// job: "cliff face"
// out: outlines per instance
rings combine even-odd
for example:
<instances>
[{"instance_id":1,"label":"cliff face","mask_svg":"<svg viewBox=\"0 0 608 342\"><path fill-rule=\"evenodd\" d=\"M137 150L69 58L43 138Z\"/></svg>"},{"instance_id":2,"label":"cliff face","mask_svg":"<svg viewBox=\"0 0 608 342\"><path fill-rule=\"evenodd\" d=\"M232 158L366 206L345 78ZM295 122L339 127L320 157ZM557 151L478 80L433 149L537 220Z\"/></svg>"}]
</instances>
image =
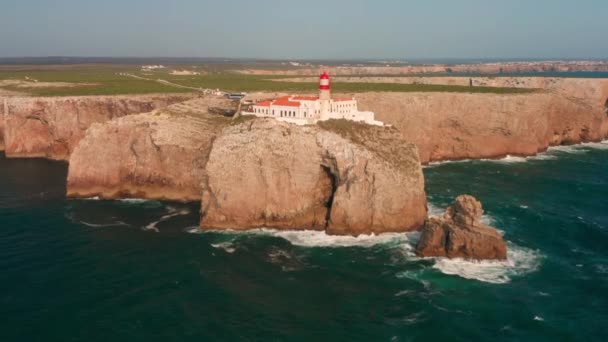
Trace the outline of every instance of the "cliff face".
<instances>
[{"instance_id":1,"label":"cliff face","mask_svg":"<svg viewBox=\"0 0 608 342\"><path fill-rule=\"evenodd\" d=\"M324 230L331 234L363 234L414 230L420 228L426 217L426 200L423 177L415 145L404 141L395 129L355 125L348 134L342 131L343 126L350 127L350 123L335 123L324 128L314 126L302 127L267 119L242 119L240 124L216 115L179 115L165 111L123 117L104 123L93 123L69 159L68 197L126 198L130 197L190 201L202 200L201 228L206 229L247 229L260 228ZM378 138L366 146L360 134Z\"/></svg>"},{"instance_id":2,"label":"cliff face","mask_svg":"<svg viewBox=\"0 0 608 342\"><path fill-rule=\"evenodd\" d=\"M262 227L285 229L305 229L326 230L329 234L352 235L415 230L420 227L426 216L426 203L423 178L415 146L404 141L395 132L390 132L393 145L389 148L401 151L394 157L388 149L384 151L374 150L333 132L331 127L320 129L316 127L299 127L271 120L254 120L239 125L226 128L215 142L207 164L207 178L203 188L201 227L205 229L248 229ZM362 125L353 129L375 129ZM367 134L383 135L383 132L372 132Z\"/></svg>"},{"instance_id":3,"label":"cliff face","mask_svg":"<svg viewBox=\"0 0 608 342\"><path fill-rule=\"evenodd\" d=\"M360 109L374 111L378 120L395 125L409 141L414 142L419 148L421 162L426 163L432 161L501 157L507 155L533 155L549 146L603 140L608 134L608 118L603 107L608 96L608 80L565 80L557 86L542 92L527 94L471 94L449 93L366 93L357 95Z\"/></svg>"},{"instance_id":4,"label":"cliff face","mask_svg":"<svg viewBox=\"0 0 608 342\"><path fill-rule=\"evenodd\" d=\"M40 98L18 97L7 98L2 110L4 119L0 127L0 134L3 138L4 147L8 157L40 157L58 160L68 160L71 153L79 142L84 136L86 130L94 123L104 122L124 115L149 112L176 102L183 101L189 96L172 96L160 95L156 96L110 96L59 98Z\"/></svg>"},{"instance_id":5,"label":"cliff face","mask_svg":"<svg viewBox=\"0 0 608 342\"><path fill-rule=\"evenodd\" d=\"M401 65L398 63L387 63L393 65L371 66L325 66L324 69L333 75L397 75L430 74L436 73L447 74L452 73L475 74L487 74L537 72L562 72L585 71L595 71L599 72L608 71L608 62L604 61L540 61L536 62L509 62L466 64L455 64L451 65L445 64L405 65ZM318 76L318 68L312 67L302 67L304 68L278 69L267 70L259 69L237 70L246 74L273 75L307 75Z\"/></svg>"},{"instance_id":6,"label":"cliff face","mask_svg":"<svg viewBox=\"0 0 608 342\"><path fill-rule=\"evenodd\" d=\"M200 185L204 175L204 168L213 142L222 125L227 124L228 120L204 118L157 113L137 114L102 123L94 123L69 158L68 185L67 194L71 197L97 197L110 199L123 198L140 198L182 201L198 201L201 197Z\"/></svg>"},{"instance_id":7,"label":"cliff face","mask_svg":"<svg viewBox=\"0 0 608 342\"><path fill-rule=\"evenodd\" d=\"M327 213L327 207L332 191L331 179L322 167L323 163L321 149L316 143L315 132L312 128L299 128L264 120L255 120L250 122L227 128L215 142L207 167L208 178L203 189L201 227L211 229L248 229L261 227L324 230Z\"/></svg>"},{"instance_id":8,"label":"cliff face","mask_svg":"<svg viewBox=\"0 0 608 342\"><path fill-rule=\"evenodd\" d=\"M5 98L0 97L0 151L4 151L5 148L4 143L5 119L5 111L7 106L8 100L9 99Z\"/></svg>"}]
</instances>

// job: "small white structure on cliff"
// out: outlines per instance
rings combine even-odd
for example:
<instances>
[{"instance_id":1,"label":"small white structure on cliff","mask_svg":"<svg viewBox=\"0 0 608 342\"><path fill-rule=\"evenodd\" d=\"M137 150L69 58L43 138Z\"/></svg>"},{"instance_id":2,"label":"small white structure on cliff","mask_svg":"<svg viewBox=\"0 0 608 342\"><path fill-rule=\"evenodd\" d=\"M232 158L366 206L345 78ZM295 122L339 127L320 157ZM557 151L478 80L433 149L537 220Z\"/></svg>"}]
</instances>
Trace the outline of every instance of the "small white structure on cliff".
<instances>
[{"instance_id":1,"label":"small white structure on cliff","mask_svg":"<svg viewBox=\"0 0 608 342\"><path fill-rule=\"evenodd\" d=\"M358 111L357 102L353 97L332 98L331 93L331 82L328 74L324 71L319 80L319 96L286 96L271 100L263 101L251 106L250 111L244 111L241 115L252 115L260 117L270 117L282 121L290 122L300 125L314 124L318 121L322 121L332 119L343 119L361 122L373 125L383 125L383 123L375 120L373 112L364 112Z\"/></svg>"}]
</instances>

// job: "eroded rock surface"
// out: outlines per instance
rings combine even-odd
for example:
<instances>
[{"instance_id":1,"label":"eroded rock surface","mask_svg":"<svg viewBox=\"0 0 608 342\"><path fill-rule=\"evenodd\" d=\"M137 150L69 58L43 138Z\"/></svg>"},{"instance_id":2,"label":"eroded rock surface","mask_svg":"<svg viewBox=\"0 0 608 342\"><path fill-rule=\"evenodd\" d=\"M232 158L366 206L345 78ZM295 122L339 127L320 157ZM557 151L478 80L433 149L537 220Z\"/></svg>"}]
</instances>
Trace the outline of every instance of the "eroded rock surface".
<instances>
[{"instance_id":1,"label":"eroded rock surface","mask_svg":"<svg viewBox=\"0 0 608 342\"><path fill-rule=\"evenodd\" d=\"M191 95L147 95L143 96L107 96L43 98L35 97L17 97L5 98L2 110L4 119L0 125L0 131L7 157L39 157L57 160L68 160L71 153L84 136L87 129L94 123L105 122L125 115L150 112L156 109L163 108L170 104L183 101L191 97Z\"/></svg>"},{"instance_id":2,"label":"eroded rock surface","mask_svg":"<svg viewBox=\"0 0 608 342\"><path fill-rule=\"evenodd\" d=\"M608 117L605 112L605 104L608 97L608 80L576 79L552 79L535 78L526 80L529 86L542 87L539 92L524 94L438 93L365 93L356 95L360 109L374 111L378 120L395 125L402 133L405 138L418 146L421 160L424 164L433 161L490 158L499 158L508 155L535 155L551 146L603 140L608 137ZM500 77L492 80L492 85L501 86Z\"/></svg>"},{"instance_id":3,"label":"eroded rock surface","mask_svg":"<svg viewBox=\"0 0 608 342\"><path fill-rule=\"evenodd\" d=\"M483 225L479 221L483 213L482 204L472 196L462 195L457 198L453 204L446 211L443 218L431 218L426 222L416 249L417 255L424 257L438 257L459 258L481 260L506 260L506 244L500 233L496 229Z\"/></svg>"},{"instance_id":4,"label":"eroded rock surface","mask_svg":"<svg viewBox=\"0 0 608 342\"><path fill-rule=\"evenodd\" d=\"M272 120L256 120L226 128L215 142L206 167L208 177L203 190L201 227L205 229L248 229L262 227L285 229L304 229L325 230L331 234L345 234L352 235L415 230L421 226L426 216L426 203L423 177L415 147L394 134L392 148L401 152L396 156L392 156L387 148L383 153L366 147L329 130L314 126L300 127ZM380 129L362 125L353 129Z\"/></svg>"},{"instance_id":5,"label":"eroded rock surface","mask_svg":"<svg viewBox=\"0 0 608 342\"><path fill-rule=\"evenodd\" d=\"M68 184L68 197L97 197L110 199L123 198L140 198L182 201L198 201L201 197L201 182L204 176L204 168L214 140L221 129L230 120L221 118L184 116L167 113L149 113L127 116L104 123L92 124L86 136L75 149L69 161Z\"/></svg>"}]
</instances>

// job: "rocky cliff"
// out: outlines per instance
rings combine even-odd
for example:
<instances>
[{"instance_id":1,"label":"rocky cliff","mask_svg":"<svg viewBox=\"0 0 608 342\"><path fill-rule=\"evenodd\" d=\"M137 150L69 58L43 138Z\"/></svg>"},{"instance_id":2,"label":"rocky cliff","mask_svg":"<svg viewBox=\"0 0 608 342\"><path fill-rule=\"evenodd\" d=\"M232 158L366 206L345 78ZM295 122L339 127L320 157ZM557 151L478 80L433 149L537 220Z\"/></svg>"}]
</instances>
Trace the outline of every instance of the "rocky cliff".
<instances>
[{"instance_id":1,"label":"rocky cliff","mask_svg":"<svg viewBox=\"0 0 608 342\"><path fill-rule=\"evenodd\" d=\"M3 151L5 148L4 141L5 121L5 114L6 108L8 104L8 98L6 98L0 97L0 151Z\"/></svg>"},{"instance_id":2,"label":"rocky cliff","mask_svg":"<svg viewBox=\"0 0 608 342\"><path fill-rule=\"evenodd\" d=\"M242 118L236 121L210 112L210 106L195 106L203 109L201 113L193 113L193 107L187 102L157 112L128 116L92 125L71 155L68 176L68 196L75 197L125 198L131 197L185 201L202 201L201 228L206 229L245 229L260 228L325 230L331 234L348 234L353 235L419 229L426 217L426 202L423 177L415 145L406 142L396 129L370 126L341 121L329 122L322 127L312 126L302 127L267 119Z\"/></svg>"},{"instance_id":3,"label":"rocky cliff","mask_svg":"<svg viewBox=\"0 0 608 342\"><path fill-rule=\"evenodd\" d=\"M378 128L338 121L323 128L295 126L271 120L254 120L226 128L216 140L207 164L207 177L203 190L201 226L205 229L248 229L262 227L285 229L303 229L326 230L329 234L350 235L416 230L420 227L426 216L426 202L423 177L415 146L404 141L394 129ZM391 140L391 144L378 145L371 148L342 132L344 127L362 134Z\"/></svg>"},{"instance_id":4,"label":"rocky cliff","mask_svg":"<svg viewBox=\"0 0 608 342\"><path fill-rule=\"evenodd\" d=\"M40 157L58 160L68 160L71 153L84 136L86 130L94 123L104 122L112 119L130 114L150 112L155 109L162 108L172 103L183 101L192 96L176 95L159 95L155 96L103 96L52 98L18 97L5 98L2 108L2 118L0 126L0 132L7 157Z\"/></svg>"},{"instance_id":5,"label":"rocky cliff","mask_svg":"<svg viewBox=\"0 0 608 342\"><path fill-rule=\"evenodd\" d=\"M424 74L448 74L452 73L473 74L527 73L540 72L559 72L590 71L603 72L608 71L608 62L604 61L537 61L533 62L507 62L464 64L440 64L406 65L388 62L383 65L361 65L323 66L323 69L334 75L401 75ZM296 68L250 69L235 71L247 74L268 75L304 75L318 76L319 67L304 66Z\"/></svg>"},{"instance_id":6,"label":"rocky cliff","mask_svg":"<svg viewBox=\"0 0 608 342\"><path fill-rule=\"evenodd\" d=\"M230 124L230 119L221 115L209 115L210 102L218 102L201 99L171 106L165 110L136 115L130 115L103 123L95 123L88 130L85 136L74 150L69 160L68 183L67 194L71 197L97 197L110 199L123 198L140 198L182 201L200 201L202 191L201 186L205 173L204 169L215 138L222 128ZM231 102L227 101L210 108L231 109Z\"/></svg>"},{"instance_id":7,"label":"rocky cliff","mask_svg":"<svg viewBox=\"0 0 608 342\"><path fill-rule=\"evenodd\" d=\"M365 93L356 95L360 109L374 111L378 120L393 124L403 133L404 137L418 146L422 162L465 159L496 158L508 155L534 155L550 146L602 140L608 136L608 118L605 111L605 102L608 97L608 80L562 80L551 88L528 94L472 94L450 93Z\"/></svg>"},{"instance_id":8,"label":"rocky cliff","mask_svg":"<svg viewBox=\"0 0 608 342\"><path fill-rule=\"evenodd\" d=\"M458 197L455 201L446 211L442 218L431 218L426 222L416 249L417 255L424 257L439 257L460 258L482 260L507 260L507 251L505 242L497 230L483 225L479 221L484 212L481 203L471 196L463 195Z\"/></svg>"}]
</instances>

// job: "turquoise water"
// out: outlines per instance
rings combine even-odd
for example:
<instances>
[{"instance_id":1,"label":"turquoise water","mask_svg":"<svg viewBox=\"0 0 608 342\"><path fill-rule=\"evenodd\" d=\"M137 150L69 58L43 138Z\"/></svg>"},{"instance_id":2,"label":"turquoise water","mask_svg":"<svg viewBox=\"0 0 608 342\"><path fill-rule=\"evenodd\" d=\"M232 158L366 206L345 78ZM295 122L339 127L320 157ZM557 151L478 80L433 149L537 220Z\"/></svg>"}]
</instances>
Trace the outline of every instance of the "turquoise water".
<instances>
[{"instance_id":1,"label":"turquoise water","mask_svg":"<svg viewBox=\"0 0 608 342\"><path fill-rule=\"evenodd\" d=\"M193 233L198 220L198 206L144 201L74 201L64 199L66 165L39 160L0 160L0 341L64 341L339 340L361 341L506 340L604 340L608 320L608 143L553 150L537 158L448 163L426 168L427 188L432 212L441 212L457 194L469 193L483 200L488 213L484 219L502 229L510 249L508 263L473 263L415 258L411 252L417 234L357 238L336 238L317 233L280 233L265 231L243 234Z\"/></svg>"}]
</instances>

